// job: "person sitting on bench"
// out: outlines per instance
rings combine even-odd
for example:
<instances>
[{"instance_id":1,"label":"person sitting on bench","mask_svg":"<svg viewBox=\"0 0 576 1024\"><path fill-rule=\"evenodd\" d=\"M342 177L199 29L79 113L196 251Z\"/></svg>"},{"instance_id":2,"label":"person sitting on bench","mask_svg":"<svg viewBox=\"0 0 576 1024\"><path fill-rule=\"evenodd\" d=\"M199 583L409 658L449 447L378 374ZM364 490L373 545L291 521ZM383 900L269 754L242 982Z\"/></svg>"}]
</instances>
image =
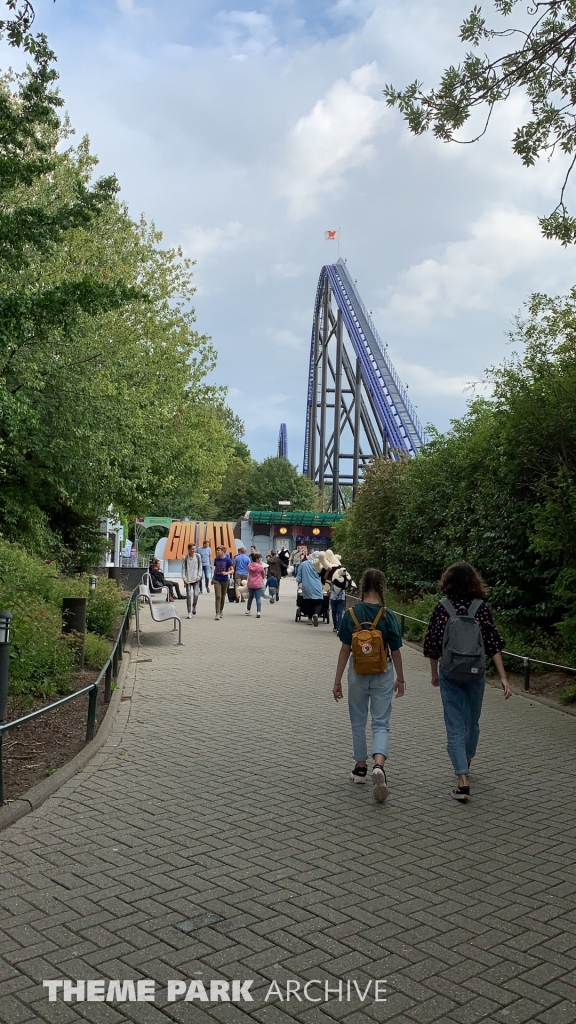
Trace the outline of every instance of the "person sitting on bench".
<instances>
[{"instance_id":1,"label":"person sitting on bench","mask_svg":"<svg viewBox=\"0 0 576 1024\"><path fill-rule=\"evenodd\" d=\"M178 599L184 599L184 597L180 592L178 582L174 582L170 580L166 579L160 567L160 559L153 559L149 572L152 581L154 586L159 588L164 587L168 588L169 595L167 600L173 602L174 600L173 592L175 591Z\"/></svg>"}]
</instances>

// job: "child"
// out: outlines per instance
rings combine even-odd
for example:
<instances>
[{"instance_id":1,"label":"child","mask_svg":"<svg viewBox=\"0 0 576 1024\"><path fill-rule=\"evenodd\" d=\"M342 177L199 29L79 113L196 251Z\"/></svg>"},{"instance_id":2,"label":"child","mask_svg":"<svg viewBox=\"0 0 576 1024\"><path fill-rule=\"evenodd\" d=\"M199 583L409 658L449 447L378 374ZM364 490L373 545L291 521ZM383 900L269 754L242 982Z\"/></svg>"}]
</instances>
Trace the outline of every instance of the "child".
<instances>
[{"instance_id":1,"label":"child","mask_svg":"<svg viewBox=\"0 0 576 1024\"><path fill-rule=\"evenodd\" d=\"M278 591L278 581L276 577L272 575L268 575L266 583L266 587L268 590L270 601L271 604L275 603L277 597Z\"/></svg>"}]
</instances>

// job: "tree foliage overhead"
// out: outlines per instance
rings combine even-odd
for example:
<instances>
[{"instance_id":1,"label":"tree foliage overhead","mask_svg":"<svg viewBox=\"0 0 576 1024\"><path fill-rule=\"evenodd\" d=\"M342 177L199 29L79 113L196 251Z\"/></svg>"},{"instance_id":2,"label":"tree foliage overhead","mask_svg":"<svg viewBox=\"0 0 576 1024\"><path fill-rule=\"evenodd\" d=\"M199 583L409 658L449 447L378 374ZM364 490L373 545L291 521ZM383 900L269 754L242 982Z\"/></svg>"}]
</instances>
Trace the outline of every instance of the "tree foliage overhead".
<instances>
[{"instance_id":1,"label":"tree foliage overhead","mask_svg":"<svg viewBox=\"0 0 576 1024\"><path fill-rule=\"evenodd\" d=\"M411 131L417 136L430 129L441 141L474 142L486 132L495 105L508 99L516 89L524 90L530 103L531 117L516 129L513 138L513 149L526 167L533 166L540 156L551 157L558 151L569 159L567 171L556 208L549 215L539 218L543 233L547 238L557 238L565 245L576 242L576 218L569 213L565 200L567 182L576 161L576 0L531 0L527 5L528 20L523 27L508 26L497 29L488 26L480 6L475 6L460 28L460 40L473 46L460 65L452 65L445 71L437 88L425 91L421 82L416 81L401 91L390 85L383 91L390 106L397 105L405 117ZM459 134L476 108L485 112L484 128L473 138L464 140ZM500 39L511 41L506 52L493 55L479 52L480 46ZM519 0L494 0L495 11L506 19L518 6Z\"/></svg>"},{"instance_id":2,"label":"tree foliage overhead","mask_svg":"<svg viewBox=\"0 0 576 1024\"><path fill-rule=\"evenodd\" d=\"M214 496L214 506L213 513L215 518L225 520L236 520L248 510L263 510L278 511L278 501L287 501L291 502L290 511L315 511L318 504L318 492L315 486L305 477L286 458L270 457L259 463L252 460L245 445L237 447L234 456L230 461L220 489Z\"/></svg>"},{"instance_id":3,"label":"tree foliage overhead","mask_svg":"<svg viewBox=\"0 0 576 1024\"><path fill-rule=\"evenodd\" d=\"M531 297L524 317L518 319L511 339L525 347L522 354L489 371L494 387L493 399L473 402L466 417L453 423L450 433L435 436L417 457L402 464L373 463L354 505L337 532L337 541L353 573L359 575L369 562L383 568L392 586L405 595L434 594L439 576L450 562L463 558L475 564L490 585L490 597L506 626L508 646L516 636L523 650L527 642L572 659L576 655L576 295L574 288L566 298L552 298L538 294Z\"/></svg>"},{"instance_id":4,"label":"tree foliage overhead","mask_svg":"<svg viewBox=\"0 0 576 1024\"><path fill-rule=\"evenodd\" d=\"M54 56L40 36L26 74L0 79L0 453L0 520L3 536L24 541L32 550L81 554L81 548L92 546L98 518L111 504L123 515L145 514L161 503L166 507L175 503L188 515L220 483L241 427L225 408L223 391L204 382L216 359L210 340L196 333L192 307L192 265L179 251L160 248L161 235L151 226L133 221L117 197L118 185L113 177L92 180L96 162L85 139L75 148L62 149L72 130L58 112L62 102L55 88Z\"/></svg>"}]
</instances>

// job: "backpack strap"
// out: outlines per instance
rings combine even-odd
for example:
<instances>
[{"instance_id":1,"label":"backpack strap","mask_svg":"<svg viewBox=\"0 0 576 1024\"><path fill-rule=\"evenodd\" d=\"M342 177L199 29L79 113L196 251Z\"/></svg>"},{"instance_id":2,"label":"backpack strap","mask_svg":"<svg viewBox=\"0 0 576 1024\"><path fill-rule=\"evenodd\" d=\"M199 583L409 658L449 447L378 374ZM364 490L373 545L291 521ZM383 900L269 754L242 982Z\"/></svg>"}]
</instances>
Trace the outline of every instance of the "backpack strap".
<instances>
[{"instance_id":1,"label":"backpack strap","mask_svg":"<svg viewBox=\"0 0 576 1024\"><path fill-rule=\"evenodd\" d=\"M457 613L455 608L447 597L443 597L439 602L449 614L450 618L456 617Z\"/></svg>"},{"instance_id":2,"label":"backpack strap","mask_svg":"<svg viewBox=\"0 0 576 1024\"><path fill-rule=\"evenodd\" d=\"M468 611L468 615L474 618L483 603L484 603L482 599L474 599L471 603Z\"/></svg>"},{"instance_id":3,"label":"backpack strap","mask_svg":"<svg viewBox=\"0 0 576 1024\"><path fill-rule=\"evenodd\" d=\"M349 611L352 619L356 627L356 629L360 629L360 624L352 608L350 608Z\"/></svg>"}]
</instances>

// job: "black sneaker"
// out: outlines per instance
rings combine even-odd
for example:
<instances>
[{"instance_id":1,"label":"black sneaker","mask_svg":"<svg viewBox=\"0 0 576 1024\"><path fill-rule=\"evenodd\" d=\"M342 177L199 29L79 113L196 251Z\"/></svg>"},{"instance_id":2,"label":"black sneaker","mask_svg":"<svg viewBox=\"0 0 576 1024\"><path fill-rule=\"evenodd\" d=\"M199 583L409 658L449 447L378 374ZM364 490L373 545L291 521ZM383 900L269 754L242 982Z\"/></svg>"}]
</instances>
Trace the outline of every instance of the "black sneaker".
<instances>
[{"instance_id":1,"label":"black sneaker","mask_svg":"<svg viewBox=\"0 0 576 1024\"><path fill-rule=\"evenodd\" d=\"M367 776L367 767L365 766L363 767L355 766L350 775L350 779L353 783L360 784L365 784Z\"/></svg>"},{"instance_id":2,"label":"black sneaker","mask_svg":"<svg viewBox=\"0 0 576 1024\"><path fill-rule=\"evenodd\" d=\"M451 796L454 800L465 803L470 801L470 786L465 787L458 787L451 791Z\"/></svg>"},{"instance_id":3,"label":"black sneaker","mask_svg":"<svg viewBox=\"0 0 576 1024\"><path fill-rule=\"evenodd\" d=\"M373 785L373 795L375 800L379 802L385 802L389 794L385 772L383 767L379 765L375 765L372 770L371 774Z\"/></svg>"}]
</instances>

